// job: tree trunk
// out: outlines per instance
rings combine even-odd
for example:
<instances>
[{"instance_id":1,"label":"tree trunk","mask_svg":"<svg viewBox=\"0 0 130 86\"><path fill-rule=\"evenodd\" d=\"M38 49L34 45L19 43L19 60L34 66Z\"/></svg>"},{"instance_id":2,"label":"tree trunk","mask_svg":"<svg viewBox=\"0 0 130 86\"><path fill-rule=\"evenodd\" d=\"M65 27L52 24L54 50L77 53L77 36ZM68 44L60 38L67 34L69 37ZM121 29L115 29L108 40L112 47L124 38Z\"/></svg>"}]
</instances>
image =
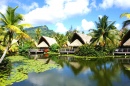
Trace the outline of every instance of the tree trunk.
<instances>
[{"instance_id":1,"label":"tree trunk","mask_svg":"<svg viewBox=\"0 0 130 86\"><path fill-rule=\"evenodd\" d=\"M10 45L8 45L5 50L1 58L0 57L0 62L1 64L8 50L9 46Z\"/></svg>"}]
</instances>

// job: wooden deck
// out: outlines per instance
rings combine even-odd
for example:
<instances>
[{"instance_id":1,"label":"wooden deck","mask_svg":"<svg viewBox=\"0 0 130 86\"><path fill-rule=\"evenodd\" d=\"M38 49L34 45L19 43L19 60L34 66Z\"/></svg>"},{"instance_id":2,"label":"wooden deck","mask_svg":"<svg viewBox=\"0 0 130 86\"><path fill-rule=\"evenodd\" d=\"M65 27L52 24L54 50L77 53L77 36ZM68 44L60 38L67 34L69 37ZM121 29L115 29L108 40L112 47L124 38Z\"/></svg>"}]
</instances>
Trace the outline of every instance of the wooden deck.
<instances>
[{"instance_id":1,"label":"wooden deck","mask_svg":"<svg viewBox=\"0 0 130 86\"><path fill-rule=\"evenodd\" d=\"M130 55L130 48L118 48L120 49L116 49L113 53L113 55Z\"/></svg>"},{"instance_id":2,"label":"wooden deck","mask_svg":"<svg viewBox=\"0 0 130 86\"><path fill-rule=\"evenodd\" d=\"M38 49L29 49L28 53L29 51L29 54L33 54L44 53L43 48L42 50Z\"/></svg>"},{"instance_id":3,"label":"wooden deck","mask_svg":"<svg viewBox=\"0 0 130 86\"><path fill-rule=\"evenodd\" d=\"M130 52L113 52L113 55L130 55Z\"/></svg>"},{"instance_id":4,"label":"wooden deck","mask_svg":"<svg viewBox=\"0 0 130 86\"><path fill-rule=\"evenodd\" d=\"M74 54L75 52L75 50L73 49L61 48L59 51L60 54Z\"/></svg>"}]
</instances>

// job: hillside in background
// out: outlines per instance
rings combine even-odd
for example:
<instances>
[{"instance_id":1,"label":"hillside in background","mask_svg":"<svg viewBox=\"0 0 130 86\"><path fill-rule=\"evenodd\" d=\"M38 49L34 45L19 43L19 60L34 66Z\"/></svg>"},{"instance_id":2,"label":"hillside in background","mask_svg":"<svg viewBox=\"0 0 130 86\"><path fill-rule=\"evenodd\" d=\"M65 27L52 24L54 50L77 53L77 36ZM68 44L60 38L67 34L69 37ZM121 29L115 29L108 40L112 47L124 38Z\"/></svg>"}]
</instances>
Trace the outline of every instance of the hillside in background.
<instances>
[{"instance_id":1,"label":"hillside in background","mask_svg":"<svg viewBox=\"0 0 130 86\"><path fill-rule=\"evenodd\" d=\"M36 30L39 28L41 32L41 34L39 35L44 36L49 36L50 37L54 34L56 33L52 30L48 30L50 29L45 25L43 26L39 26L35 27L27 28L25 30L29 35L30 36L34 39L35 39L36 35Z\"/></svg>"}]
</instances>

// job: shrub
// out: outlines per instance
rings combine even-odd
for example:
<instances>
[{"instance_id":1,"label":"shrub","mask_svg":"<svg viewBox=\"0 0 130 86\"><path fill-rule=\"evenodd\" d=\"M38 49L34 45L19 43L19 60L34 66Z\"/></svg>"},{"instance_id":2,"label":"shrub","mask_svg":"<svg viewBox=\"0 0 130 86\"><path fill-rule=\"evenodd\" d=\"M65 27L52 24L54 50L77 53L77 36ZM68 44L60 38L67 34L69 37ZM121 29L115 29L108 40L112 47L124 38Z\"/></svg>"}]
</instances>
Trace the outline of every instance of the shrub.
<instances>
[{"instance_id":1,"label":"shrub","mask_svg":"<svg viewBox=\"0 0 130 86\"><path fill-rule=\"evenodd\" d=\"M81 56L96 56L97 57L104 56L106 54L102 51L96 51L94 46L86 45L84 45L80 47L76 50L75 54Z\"/></svg>"},{"instance_id":2,"label":"shrub","mask_svg":"<svg viewBox=\"0 0 130 86\"><path fill-rule=\"evenodd\" d=\"M60 48L58 44L54 44L50 46L50 50L54 52L58 52L59 47Z\"/></svg>"}]
</instances>

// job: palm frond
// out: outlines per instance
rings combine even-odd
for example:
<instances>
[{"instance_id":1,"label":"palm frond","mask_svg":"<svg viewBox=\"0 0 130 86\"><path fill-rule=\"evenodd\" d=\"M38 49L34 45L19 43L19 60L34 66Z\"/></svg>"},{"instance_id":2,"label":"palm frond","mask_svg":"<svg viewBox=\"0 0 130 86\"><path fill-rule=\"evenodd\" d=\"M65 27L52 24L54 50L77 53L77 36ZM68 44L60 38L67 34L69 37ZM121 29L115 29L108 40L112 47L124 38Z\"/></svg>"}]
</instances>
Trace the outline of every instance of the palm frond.
<instances>
[{"instance_id":1,"label":"palm frond","mask_svg":"<svg viewBox=\"0 0 130 86\"><path fill-rule=\"evenodd\" d=\"M129 19L130 19L130 13L124 13L120 15L120 18L125 17Z\"/></svg>"},{"instance_id":2,"label":"palm frond","mask_svg":"<svg viewBox=\"0 0 130 86\"><path fill-rule=\"evenodd\" d=\"M123 28L130 24L130 20L127 20L123 22L123 27L121 28Z\"/></svg>"}]
</instances>

